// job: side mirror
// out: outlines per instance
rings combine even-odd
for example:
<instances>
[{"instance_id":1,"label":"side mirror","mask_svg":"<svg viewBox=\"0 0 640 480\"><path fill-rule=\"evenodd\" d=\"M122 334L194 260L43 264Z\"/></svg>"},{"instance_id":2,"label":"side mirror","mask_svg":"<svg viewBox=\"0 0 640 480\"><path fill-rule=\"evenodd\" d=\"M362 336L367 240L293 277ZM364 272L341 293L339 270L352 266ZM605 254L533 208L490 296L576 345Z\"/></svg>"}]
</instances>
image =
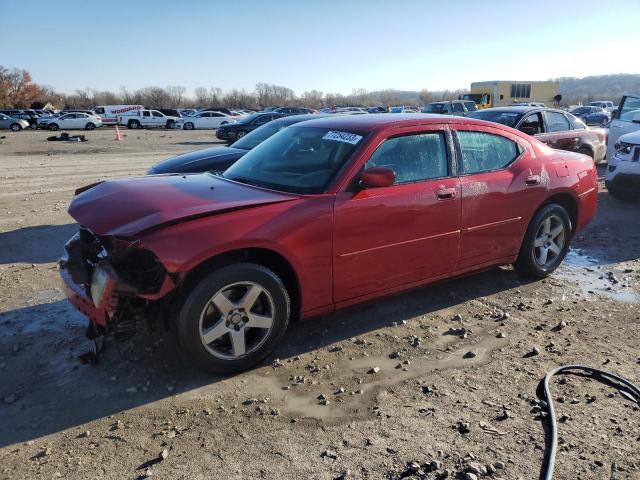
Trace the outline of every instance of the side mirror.
<instances>
[{"instance_id":1,"label":"side mirror","mask_svg":"<svg viewBox=\"0 0 640 480\"><path fill-rule=\"evenodd\" d=\"M633 123L640 123L640 113L637 113L633 115L632 120Z\"/></svg>"},{"instance_id":2,"label":"side mirror","mask_svg":"<svg viewBox=\"0 0 640 480\"><path fill-rule=\"evenodd\" d=\"M392 169L384 167L372 167L363 171L361 176L360 183L361 186L367 188L374 188L391 186L395 183L396 179L395 173Z\"/></svg>"}]
</instances>

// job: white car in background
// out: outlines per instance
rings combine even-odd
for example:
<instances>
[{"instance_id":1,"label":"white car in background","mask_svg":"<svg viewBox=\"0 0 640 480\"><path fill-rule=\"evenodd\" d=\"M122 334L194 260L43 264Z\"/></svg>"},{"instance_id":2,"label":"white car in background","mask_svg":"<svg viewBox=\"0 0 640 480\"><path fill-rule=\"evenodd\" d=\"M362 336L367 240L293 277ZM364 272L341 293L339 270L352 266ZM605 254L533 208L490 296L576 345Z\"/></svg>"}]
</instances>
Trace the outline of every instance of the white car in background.
<instances>
[{"instance_id":1,"label":"white car in background","mask_svg":"<svg viewBox=\"0 0 640 480\"><path fill-rule=\"evenodd\" d=\"M216 129L222 125L230 123L235 123L236 119L234 117L221 112L213 111L201 111L189 117L176 119L175 128L187 130L198 129Z\"/></svg>"},{"instance_id":2,"label":"white car in background","mask_svg":"<svg viewBox=\"0 0 640 480\"><path fill-rule=\"evenodd\" d=\"M636 94L628 94L624 95L609 124L607 140L607 150L606 157L608 160L613 158L615 153L615 147L619 138L623 135L640 130L640 93Z\"/></svg>"},{"instance_id":3,"label":"white car in background","mask_svg":"<svg viewBox=\"0 0 640 480\"><path fill-rule=\"evenodd\" d=\"M605 178L605 184L610 194L616 198L628 200L640 200L640 128L637 131L620 136L615 143L615 152L612 156L608 157L608 163ZM640 125L640 113L638 113L638 122Z\"/></svg>"},{"instance_id":4,"label":"white car in background","mask_svg":"<svg viewBox=\"0 0 640 480\"><path fill-rule=\"evenodd\" d=\"M76 112L64 114L58 117L52 117L42 118L40 122L38 122L38 127L42 128L46 128L52 131L56 131L60 129L76 129L93 130L103 125L101 118L97 116L91 115L84 113Z\"/></svg>"}]
</instances>

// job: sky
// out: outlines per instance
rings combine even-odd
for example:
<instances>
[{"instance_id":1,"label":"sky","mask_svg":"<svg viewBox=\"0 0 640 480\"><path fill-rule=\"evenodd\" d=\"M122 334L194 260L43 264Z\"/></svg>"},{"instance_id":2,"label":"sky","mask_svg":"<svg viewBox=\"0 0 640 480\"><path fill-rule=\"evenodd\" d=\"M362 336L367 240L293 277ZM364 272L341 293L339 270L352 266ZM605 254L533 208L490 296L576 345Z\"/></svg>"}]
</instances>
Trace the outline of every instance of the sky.
<instances>
[{"instance_id":1,"label":"sky","mask_svg":"<svg viewBox=\"0 0 640 480\"><path fill-rule=\"evenodd\" d=\"M472 81L495 80L542 80L567 76L578 77L615 73L640 73L637 60L640 43L640 0L536 0L532 1L402 0L266 0L214 1L198 0L80 1L0 0L0 65L28 69L36 83L52 86L58 91L71 94L77 88L118 91L125 86L129 91L146 86L182 85L190 95L196 86L245 89L251 92L258 81L290 87L298 94L308 90L348 94L355 88L413 90L467 89Z\"/></svg>"}]
</instances>

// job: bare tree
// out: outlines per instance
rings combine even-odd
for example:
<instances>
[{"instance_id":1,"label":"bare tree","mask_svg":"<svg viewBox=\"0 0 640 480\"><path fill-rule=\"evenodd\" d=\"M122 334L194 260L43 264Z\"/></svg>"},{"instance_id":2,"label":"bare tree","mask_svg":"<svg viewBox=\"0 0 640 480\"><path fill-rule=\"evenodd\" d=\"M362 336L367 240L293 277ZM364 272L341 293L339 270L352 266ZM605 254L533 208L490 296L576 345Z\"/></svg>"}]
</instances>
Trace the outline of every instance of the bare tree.
<instances>
[{"instance_id":1,"label":"bare tree","mask_svg":"<svg viewBox=\"0 0 640 480\"><path fill-rule=\"evenodd\" d=\"M165 90L169 100L169 106L173 108L181 107L184 102L184 95L186 91L186 88L182 86L168 86Z\"/></svg>"}]
</instances>

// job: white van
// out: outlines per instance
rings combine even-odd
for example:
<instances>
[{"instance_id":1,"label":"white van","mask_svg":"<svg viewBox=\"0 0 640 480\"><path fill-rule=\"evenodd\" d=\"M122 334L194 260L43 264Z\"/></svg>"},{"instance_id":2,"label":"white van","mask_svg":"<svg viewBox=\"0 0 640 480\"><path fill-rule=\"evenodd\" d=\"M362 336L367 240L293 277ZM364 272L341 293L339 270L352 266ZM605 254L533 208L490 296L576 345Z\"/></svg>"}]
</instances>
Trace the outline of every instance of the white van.
<instances>
[{"instance_id":1,"label":"white van","mask_svg":"<svg viewBox=\"0 0 640 480\"><path fill-rule=\"evenodd\" d=\"M145 108L141 105L105 105L103 106L96 106L91 109L95 114L101 117L102 121L105 125L114 125L118 123L118 116L127 115Z\"/></svg>"},{"instance_id":2,"label":"white van","mask_svg":"<svg viewBox=\"0 0 640 480\"><path fill-rule=\"evenodd\" d=\"M626 94L623 97L609 125L609 129L607 137L607 159L612 159L616 151L615 146L620 136L629 133L640 130L640 94Z\"/></svg>"}]
</instances>

